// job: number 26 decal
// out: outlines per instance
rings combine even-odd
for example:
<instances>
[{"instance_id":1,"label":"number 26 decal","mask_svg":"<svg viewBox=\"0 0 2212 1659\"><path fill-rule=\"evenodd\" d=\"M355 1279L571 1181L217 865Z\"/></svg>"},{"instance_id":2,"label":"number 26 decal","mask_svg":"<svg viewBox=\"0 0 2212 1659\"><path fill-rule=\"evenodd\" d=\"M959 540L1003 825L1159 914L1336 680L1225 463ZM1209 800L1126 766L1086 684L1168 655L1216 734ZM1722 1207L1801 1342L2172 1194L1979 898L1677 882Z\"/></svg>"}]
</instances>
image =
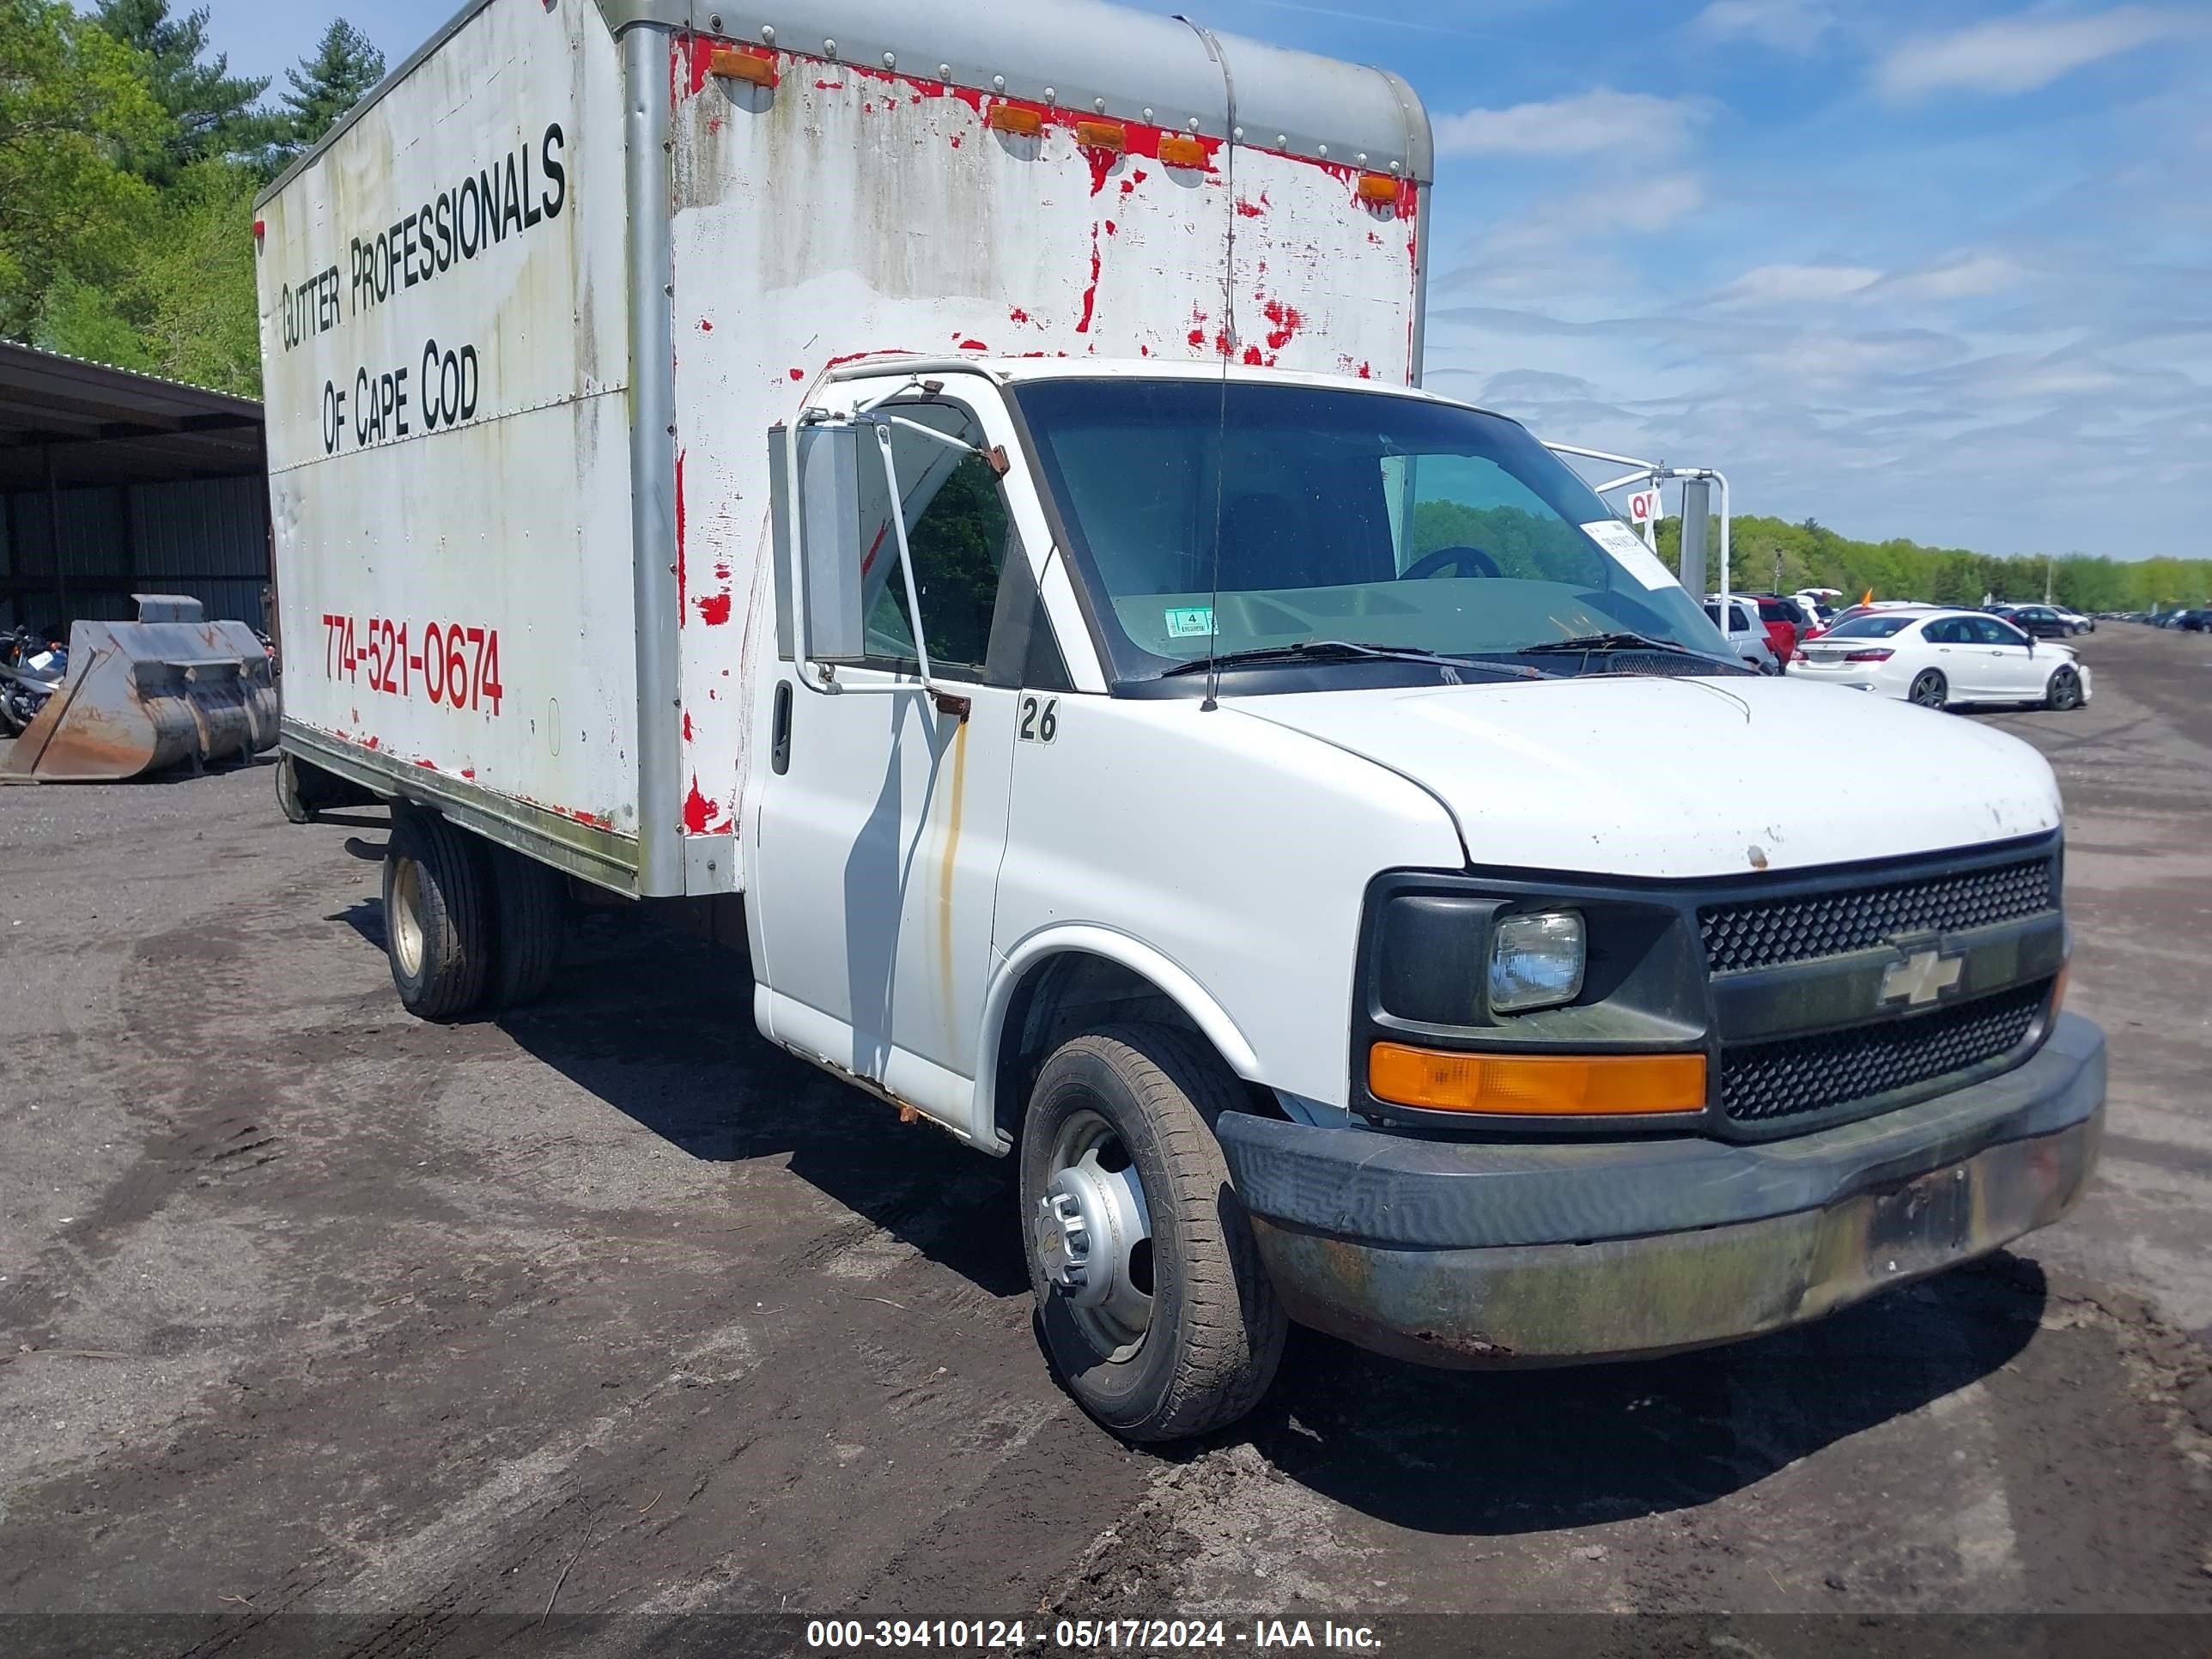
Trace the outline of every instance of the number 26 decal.
<instances>
[{"instance_id":1,"label":"number 26 decal","mask_svg":"<svg viewBox=\"0 0 2212 1659\"><path fill-rule=\"evenodd\" d=\"M1058 730L1058 697L1041 699L1033 696L1024 696L1019 704L1019 739L1024 742L1054 743Z\"/></svg>"}]
</instances>

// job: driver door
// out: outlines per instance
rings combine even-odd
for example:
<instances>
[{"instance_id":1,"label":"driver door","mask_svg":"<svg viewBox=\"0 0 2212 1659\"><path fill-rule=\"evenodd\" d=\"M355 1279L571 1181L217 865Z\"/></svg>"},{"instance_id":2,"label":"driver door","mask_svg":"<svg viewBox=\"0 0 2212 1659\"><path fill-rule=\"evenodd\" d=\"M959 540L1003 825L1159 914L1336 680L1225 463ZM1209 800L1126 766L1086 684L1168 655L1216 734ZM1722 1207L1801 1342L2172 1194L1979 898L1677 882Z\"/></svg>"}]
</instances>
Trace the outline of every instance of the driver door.
<instances>
[{"instance_id":1,"label":"driver door","mask_svg":"<svg viewBox=\"0 0 2212 1659\"><path fill-rule=\"evenodd\" d=\"M946 1121L963 1123L973 1079L1008 809L1020 670L1003 659L1029 647L1028 616L1001 602L1001 591L1034 595L1033 576L1000 480L988 460L897 428L892 440L932 677L968 705L964 716L941 708L922 690L914 629L881 476L861 475L863 640L859 652L835 660L836 696L799 685L788 654L774 691L779 739L756 814L757 876L747 895L757 920L759 1022L766 1035L819 1056ZM1003 409L948 394L886 405L886 410L981 447L1014 441Z\"/></svg>"}]
</instances>

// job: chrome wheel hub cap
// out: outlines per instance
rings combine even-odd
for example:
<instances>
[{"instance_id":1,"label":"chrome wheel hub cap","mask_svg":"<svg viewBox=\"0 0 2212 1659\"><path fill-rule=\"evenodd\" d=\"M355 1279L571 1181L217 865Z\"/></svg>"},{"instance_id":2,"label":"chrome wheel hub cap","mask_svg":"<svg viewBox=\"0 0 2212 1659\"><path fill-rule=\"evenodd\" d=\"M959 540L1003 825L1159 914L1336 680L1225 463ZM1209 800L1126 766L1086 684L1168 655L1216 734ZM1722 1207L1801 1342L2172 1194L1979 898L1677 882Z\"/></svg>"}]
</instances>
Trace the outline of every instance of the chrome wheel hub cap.
<instances>
[{"instance_id":1,"label":"chrome wheel hub cap","mask_svg":"<svg viewBox=\"0 0 2212 1659\"><path fill-rule=\"evenodd\" d=\"M1055 1147L1054 1171L1038 1200L1033 1218L1033 1246L1047 1281L1062 1296L1096 1346L1117 1359L1135 1350L1150 1326L1152 1304L1150 1216L1140 1181L1105 1121L1085 1114L1066 1125Z\"/></svg>"},{"instance_id":2,"label":"chrome wheel hub cap","mask_svg":"<svg viewBox=\"0 0 2212 1659\"><path fill-rule=\"evenodd\" d=\"M392 915L386 919L403 970L411 978L420 974L425 956L425 933L422 915L424 900L422 870L413 860L402 860L394 872Z\"/></svg>"}]
</instances>

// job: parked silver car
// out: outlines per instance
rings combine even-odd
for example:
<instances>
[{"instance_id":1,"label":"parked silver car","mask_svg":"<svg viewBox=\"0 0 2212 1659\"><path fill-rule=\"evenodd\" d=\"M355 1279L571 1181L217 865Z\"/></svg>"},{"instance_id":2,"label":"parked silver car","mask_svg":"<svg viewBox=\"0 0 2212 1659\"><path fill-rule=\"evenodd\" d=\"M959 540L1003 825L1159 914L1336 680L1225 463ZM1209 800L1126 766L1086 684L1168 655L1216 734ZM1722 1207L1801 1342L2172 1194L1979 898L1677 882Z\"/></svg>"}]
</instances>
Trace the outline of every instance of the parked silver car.
<instances>
[{"instance_id":1,"label":"parked silver car","mask_svg":"<svg viewBox=\"0 0 2212 1659\"><path fill-rule=\"evenodd\" d=\"M1705 605L1705 612L1717 626L1723 626L1729 644L1746 664L1765 675L1780 675L1784 668L1772 648L1756 600L1729 596L1729 617L1725 626L1722 623L1717 598L1709 597Z\"/></svg>"}]
</instances>

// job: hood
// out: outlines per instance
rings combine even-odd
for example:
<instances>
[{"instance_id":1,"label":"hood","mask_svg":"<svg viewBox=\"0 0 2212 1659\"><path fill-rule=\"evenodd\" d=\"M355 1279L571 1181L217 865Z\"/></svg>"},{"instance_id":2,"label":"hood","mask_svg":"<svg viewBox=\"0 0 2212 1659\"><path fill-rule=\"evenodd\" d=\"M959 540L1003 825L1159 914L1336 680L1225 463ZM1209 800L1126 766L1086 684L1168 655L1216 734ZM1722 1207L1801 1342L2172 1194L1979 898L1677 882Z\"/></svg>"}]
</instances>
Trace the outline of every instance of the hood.
<instances>
[{"instance_id":1,"label":"hood","mask_svg":"<svg viewBox=\"0 0 2212 1659\"><path fill-rule=\"evenodd\" d=\"M2029 744L1971 720L1844 688L1767 678L1692 679L1617 678L1240 698L1235 708L1364 757L1426 788L1451 812L1473 865L1647 878L1704 878L1806 868L1960 848L2050 831L2061 823L2060 793L2048 763ZM1826 763L1810 769L1802 762L1808 744Z\"/></svg>"}]
</instances>

